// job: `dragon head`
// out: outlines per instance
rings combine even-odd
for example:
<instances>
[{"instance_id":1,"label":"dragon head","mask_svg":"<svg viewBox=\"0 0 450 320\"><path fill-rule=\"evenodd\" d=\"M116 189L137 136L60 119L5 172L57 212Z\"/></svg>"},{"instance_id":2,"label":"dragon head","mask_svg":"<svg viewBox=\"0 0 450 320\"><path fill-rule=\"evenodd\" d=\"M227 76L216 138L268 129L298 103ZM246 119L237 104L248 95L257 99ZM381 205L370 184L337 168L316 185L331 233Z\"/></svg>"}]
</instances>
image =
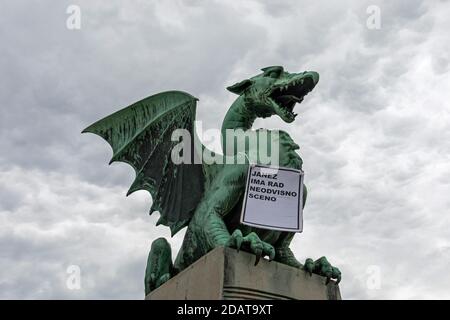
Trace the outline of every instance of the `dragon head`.
<instances>
[{"instance_id":1,"label":"dragon head","mask_svg":"<svg viewBox=\"0 0 450 320\"><path fill-rule=\"evenodd\" d=\"M239 95L243 100L248 110L258 117L263 118L269 117L276 114L285 122L290 123L294 121L297 115L293 111L294 107L296 103L301 103L306 95L315 87L319 80L319 74L313 71L298 73L289 73L280 66L270 66L262 69L263 73L257 75L249 79L244 80L226 88L232 92Z\"/></svg>"}]
</instances>

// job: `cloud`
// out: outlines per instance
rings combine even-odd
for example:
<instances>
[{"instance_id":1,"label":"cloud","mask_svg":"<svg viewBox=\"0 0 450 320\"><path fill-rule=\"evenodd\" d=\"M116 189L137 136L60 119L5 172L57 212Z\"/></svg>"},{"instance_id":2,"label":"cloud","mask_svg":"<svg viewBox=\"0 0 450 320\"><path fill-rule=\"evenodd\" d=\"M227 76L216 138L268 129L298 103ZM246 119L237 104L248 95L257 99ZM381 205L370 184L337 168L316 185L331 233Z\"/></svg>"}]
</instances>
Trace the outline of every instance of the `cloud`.
<instances>
[{"instance_id":1,"label":"cloud","mask_svg":"<svg viewBox=\"0 0 450 320\"><path fill-rule=\"evenodd\" d=\"M152 241L159 235L169 237L167 228L156 228L157 215L150 217L146 216L150 203L148 193L140 191L130 196L130 201L123 201L124 191L117 187L102 187L82 181L79 177L68 174L52 173L35 170L25 170L17 167L6 171L0 170L1 182L9 186L10 194L23 194L13 208L4 205L0 206L0 242L1 252L0 261L2 266L0 286L3 298L142 298L144 273L146 257ZM81 290L70 290L66 285L68 275L67 268L72 265L78 265L81 270Z\"/></svg>"},{"instance_id":2,"label":"cloud","mask_svg":"<svg viewBox=\"0 0 450 320\"><path fill-rule=\"evenodd\" d=\"M165 1L78 1L82 12L82 30L70 31L66 27L68 1L31 3L27 1L6 1L0 21L0 34L5 44L0 64L2 70L0 97L3 113L0 119L0 298L142 298L145 263L151 241L160 236L170 237L167 228L154 226L157 216L147 216L151 199L144 191L123 198L134 177L131 168L121 164L107 165L112 151L99 137L80 134L81 130L94 121L148 95L171 89L185 90L200 98L198 116L205 129L220 127L224 114L234 98L224 87L257 73L261 67L282 64L289 71L317 70L321 75L320 83L298 108L300 115L295 124L287 125L276 118L258 120L254 125L285 129L300 145L309 191L303 233L295 237L293 248L299 258L326 256L344 272L341 288L344 298L448 298L450 283L443 278L449 255L448 217L450 182L450 125L448 100L450 89L448 23L450 8L448 1L343 1L339 3L298 1ZM68 265L79 265L82 273L82 290L72 291L65 286ZM367 7L374 4L380 6L382 23L380 31L366 28ZM381 283L379 291L367 287L371 266L379 267ZM181 232L171 241L176 249L184 237Z\"/></svg>"}]
</instances>

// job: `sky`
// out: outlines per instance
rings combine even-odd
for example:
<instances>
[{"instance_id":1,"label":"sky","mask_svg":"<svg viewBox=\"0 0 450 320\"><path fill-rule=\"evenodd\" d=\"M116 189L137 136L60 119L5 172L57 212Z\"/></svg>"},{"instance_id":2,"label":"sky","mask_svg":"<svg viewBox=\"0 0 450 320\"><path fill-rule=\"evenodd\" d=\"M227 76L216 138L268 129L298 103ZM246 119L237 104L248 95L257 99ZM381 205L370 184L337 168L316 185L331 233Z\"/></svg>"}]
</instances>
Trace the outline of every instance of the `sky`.
<instances>
[{"instance_id":1,"label":"sky","mask_svg":"<svg viewBox=\"0 0 450 320\"><path fill-rule=\"evenodd\" d=\"M324 256L344 273L340 288L344 299L450 299L448 268L450 261L450 61L450 1L425 0L261 1L155 1L45 0L41 1L3 0L0 16L0 105L2 109L0 120L0 299L143 299L144 293L143 278L147 256L152 240L162 236L170 238L169 228L155 225L159 215L148 216L152 198L142 190L126 198L125 194L134 178L132 168L122 163L109 164L111 148L97 136L79 133L91 123L138 100L159 92L173 89L186 91L199 98L197 117L205 128L220 128L224 115L236 96L224 89L228 86L255 75L265 66L282 65L290 72L312 70L320 73L320 82L296 109L299 115L294 123L287 124L277 117L257 121L254 126L286 130L299 145L308 193L303 232L296 235L291 247L299 260ZM67 8L76 4L80 10L80 28L69 28ZM183 238L183 230L170 240L175 255ZM77 285L70 285L74 270L78 276Z\"/></svg>"}]
</instances>

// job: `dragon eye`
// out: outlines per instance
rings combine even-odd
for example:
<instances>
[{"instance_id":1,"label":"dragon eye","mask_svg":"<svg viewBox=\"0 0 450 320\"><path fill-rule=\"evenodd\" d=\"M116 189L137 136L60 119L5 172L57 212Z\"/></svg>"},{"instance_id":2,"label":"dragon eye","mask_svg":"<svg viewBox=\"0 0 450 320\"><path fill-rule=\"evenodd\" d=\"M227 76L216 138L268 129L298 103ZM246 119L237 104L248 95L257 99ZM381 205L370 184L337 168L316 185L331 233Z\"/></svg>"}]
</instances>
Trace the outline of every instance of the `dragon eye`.
<instances>
[{"instance_id":1,"label":"dragon eye","mask_svg":"<svg viewBox=\"0 0 450 320\"><path fill-rule=\"evenodd\" d=\"M264 77L279 78L281 74L282 74L284 70L283 67L279 66L270 66L272 67L268 67L261 69L264 73Z\"/></svg>"},{"instance_id":2,"label":"dragon eye","mask_svg":"<svg viewBox=\"0 0 450 320\"><path fill-rule=\"evenodd\" d=\"M280 73L276 71L271 71L273 72L270 72L268 76L272 78L278 78Z\"/></svg>"}]
</instances>

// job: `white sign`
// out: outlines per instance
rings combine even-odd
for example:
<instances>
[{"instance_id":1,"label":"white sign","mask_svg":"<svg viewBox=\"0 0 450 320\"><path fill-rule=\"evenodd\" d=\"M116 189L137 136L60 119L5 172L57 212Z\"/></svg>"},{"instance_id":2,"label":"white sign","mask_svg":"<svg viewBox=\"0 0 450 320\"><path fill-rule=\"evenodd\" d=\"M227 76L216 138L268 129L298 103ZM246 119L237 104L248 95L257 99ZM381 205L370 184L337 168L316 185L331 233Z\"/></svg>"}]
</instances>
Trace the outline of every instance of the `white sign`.
<instances>
[{"instance_id":1,"label":"white sign","mask_svg":"<svg viewBox=\"0 0 450 320\"><path fill-rule=\"evenodd\" d=\"M246 189L241 217L241 223L247 225L260 228L292 232L302 232L303 226L302 206L303 192L303 171L289 168L273 168L261 165L250 165L247 178Z\"/></svg>"}]
</instances>

